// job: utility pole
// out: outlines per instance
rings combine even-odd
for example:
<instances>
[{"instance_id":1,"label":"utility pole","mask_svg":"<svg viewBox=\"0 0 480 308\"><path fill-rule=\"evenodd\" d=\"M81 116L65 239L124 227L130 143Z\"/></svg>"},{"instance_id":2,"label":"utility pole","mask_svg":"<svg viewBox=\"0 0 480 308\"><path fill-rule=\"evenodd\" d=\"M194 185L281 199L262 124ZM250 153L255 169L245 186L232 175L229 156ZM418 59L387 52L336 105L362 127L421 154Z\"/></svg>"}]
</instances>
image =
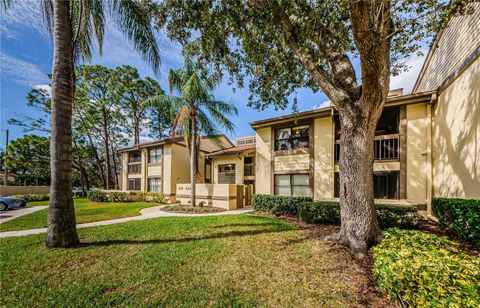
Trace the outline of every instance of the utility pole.
<instances>
[{"instance_id":1,"label":"utility pole","mask_svg":"<svg viewBox=\"0 0 480 308\"><path fill-rule=\"evenodd\" d=\"M9 131L10 130L6 129L6 143L4 157L4 163L3 161L4 167L4 185L7 186L8 184L8 172L6 162L7 155L8 153L9 135Z\"/></svg>"}]
</instances>

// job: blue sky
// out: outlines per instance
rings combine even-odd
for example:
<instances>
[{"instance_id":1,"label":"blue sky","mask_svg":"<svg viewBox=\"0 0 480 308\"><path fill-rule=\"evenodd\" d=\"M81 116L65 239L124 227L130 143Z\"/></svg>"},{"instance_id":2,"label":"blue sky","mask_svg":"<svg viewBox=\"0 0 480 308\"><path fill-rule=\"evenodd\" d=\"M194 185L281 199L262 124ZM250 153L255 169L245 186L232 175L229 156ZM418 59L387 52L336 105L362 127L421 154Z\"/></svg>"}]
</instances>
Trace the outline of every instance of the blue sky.
<instances>
[{"instance_id":1,"label":"blue sky","mask_svg":"<svg viewBox=\"0 0 480 308\"><path fill-rule=\"evenodd\" d=\"M0 92L1 130L0 144L4 144L4 129L9 128L11 140L23 136L21 130L16 127L7 125L8 119L20 115L36 116L35 111L26 106L26 95L32 87L45 87L49 82L47 75L51 70L52 58L53 53L51 40L43 22L39 1L19 1L14 4L10 10L0 15ZM153 71L141 59L121 33L108 22L103 49L103 56L95 55L92 60L92 64L99 64L109 67L114 67L126 64L137 68L142 76L154 77ZM275 111L273 107L263 111L258 111L247 107L248 89L238 89L234 92L224 81L214 92L216 98L234 102L239 110L238 116L231 119L237 125L234 134L229 134L230 138L247 135L255 133L248 123L252 121L291 113L291 109ZM165 33L158 33L157 39L161 52L162 61L161 74L156 78L164 89L167 89L166 80L168 69L182 66L183 62L180 45L168 40ZM423 58L415 56L407 60L407 64L412 67L409 71L393 78L391 82L391 88L404 87L407 92L411 90L423 62ZM326 97L321 93L314 93L308 89L301 89L297 94L299 111L309 110L328 104ZM142 140L148 140L145 135Z\"/></svg>"}]
</instances>

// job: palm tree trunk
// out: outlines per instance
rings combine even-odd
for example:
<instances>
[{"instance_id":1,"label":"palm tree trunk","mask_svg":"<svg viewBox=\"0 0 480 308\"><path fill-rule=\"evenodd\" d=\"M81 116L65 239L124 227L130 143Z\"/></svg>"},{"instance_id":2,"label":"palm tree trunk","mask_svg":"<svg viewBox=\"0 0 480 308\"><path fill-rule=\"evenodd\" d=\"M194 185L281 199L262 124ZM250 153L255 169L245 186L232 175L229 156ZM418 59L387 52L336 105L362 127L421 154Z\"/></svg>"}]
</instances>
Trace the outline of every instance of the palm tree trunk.
<instances>
[{"instance_id":1,"label":"palm tree trunk","mask_svg":"<svg viewBox=\"0 0 480 308\"><path fill-rule=\"evenodd\" d=\"M53 0L53 30L54 52L52 76L51 123L51 175L52 179L48 215L48 226L46 247L70 247L78 244L79 240L76 229L76 224L72 193L72 106L75 87L72 42L72 28L70 16L70 1Z\"/></svg>"},{"instance_id":2,"label":"palm tree trunk","mask_svg":"<svg viewBox=\"0 0 480 308\"><path fill-rule=\"evenodd\" d=\"M111 187L111 168L110 155L109 134L109 121L107 113L104 108L102 111L103 113L103 132L104 136L103 137L105 145L105 152L106 168L105 172L106 178L106 185L105 189L109 190Z\"/></svg>"},{"instance_id":3,"label":"palm tree trunk","mask_svg":"<svg viewBox=\"0 0 480 308\"><path fill-rule=\"evenodd\" d=\"M196 202L196 162L197 158L196 143L196 137L197 133L196 124L196 118L195 111L193 111L192 114L192 126L191 147L191 156L190 154L191 162L191 170L190 174L191 180L191 203L195 208Z\"/></svg>"}]
</instances>

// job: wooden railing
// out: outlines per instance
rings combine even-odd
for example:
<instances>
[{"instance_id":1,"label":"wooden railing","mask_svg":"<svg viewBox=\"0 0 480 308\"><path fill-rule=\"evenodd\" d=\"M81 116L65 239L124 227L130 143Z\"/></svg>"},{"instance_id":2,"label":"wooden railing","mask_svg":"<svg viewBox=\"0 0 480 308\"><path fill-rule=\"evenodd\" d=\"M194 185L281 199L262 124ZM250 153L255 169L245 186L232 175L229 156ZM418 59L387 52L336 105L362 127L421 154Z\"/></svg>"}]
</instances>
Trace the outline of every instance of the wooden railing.
<instances>
[{"instance_id":1,"label":"wooden railing","mask_svg":"<svg viewBox=\"0 0 480 308\"><path fill-rule=\"evenodd\" d=\"M399 134L391 134L387 135L382 135L374 137L374 161L399 160ZM340 160L340 140L335 140L334 158L336 163Z\"/></svg>"}]
</instances>

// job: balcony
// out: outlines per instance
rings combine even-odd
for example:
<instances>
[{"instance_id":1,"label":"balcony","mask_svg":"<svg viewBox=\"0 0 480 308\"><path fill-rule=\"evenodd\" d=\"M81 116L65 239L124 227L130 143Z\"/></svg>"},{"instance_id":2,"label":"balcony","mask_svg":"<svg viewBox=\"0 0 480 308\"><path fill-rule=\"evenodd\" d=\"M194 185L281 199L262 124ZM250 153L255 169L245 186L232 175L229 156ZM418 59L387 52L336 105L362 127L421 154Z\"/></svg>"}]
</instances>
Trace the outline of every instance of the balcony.
<instances>
[{"instance_id":1,"label":"balcony","mask_svg":"<svg viewBox=\"0 0 480 308\"><path fill-rule=\"evenodd\" d=\"M374 161L397 161L399 158L399 134L390 134L386 135L382 135L374 137ZM335 144L334 155L335 163L338 163L340 156L340 141L336 139Z\"/></svg>"},{"instance_id":2,"label":"balcony","mask_svg":"<svg viewBox=\"0 0 480 308\"><path fill-rule=\"evenodd\" d=\"M139 163L135 163L133 164L129 164L128 167L128 174L140 174L141 172L141 164Z\"/></svg>"}]
</instances>

